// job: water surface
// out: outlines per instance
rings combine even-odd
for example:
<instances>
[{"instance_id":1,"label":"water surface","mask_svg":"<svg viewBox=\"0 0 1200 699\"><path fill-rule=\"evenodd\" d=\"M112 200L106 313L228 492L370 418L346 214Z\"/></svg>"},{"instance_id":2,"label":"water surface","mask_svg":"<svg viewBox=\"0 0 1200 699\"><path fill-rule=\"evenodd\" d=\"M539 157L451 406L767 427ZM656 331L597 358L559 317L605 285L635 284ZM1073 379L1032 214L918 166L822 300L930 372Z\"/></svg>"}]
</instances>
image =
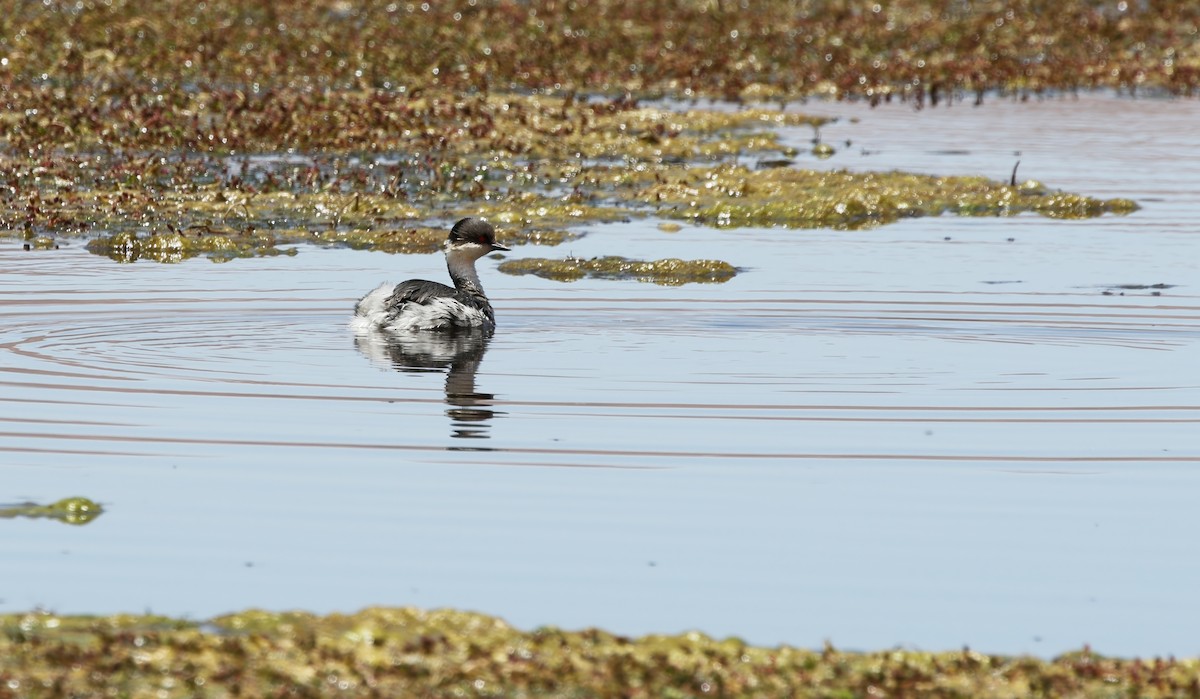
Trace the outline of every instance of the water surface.
<instances>
[{"instance_id":1,"label":"water surface","mask_svg":"<svg viewBox=\"0 0 1200 699\"><path fill-rule=\"evenodd\" d=\"M813 103L804 110L850 117L822 132L840 153L828 162L803 157L797 166L977 174L1004 180L1020 158L1019 178L1098 197L1132 197L1144 207L1132 216L1061 222L1037 217L916 219L870 231L657 229L655 220L582 227L589 235L550 254L723 258L745 270L726 285L671 287L590 279L570 284L498 274L491 259L480 264L501 327L489 342L397 344L355 335L346 327L353 299L382 280L445 276L439 256L400 256L304 247L297 256L229 262L119 265L75 246L37 253L0 241L0 502L47 502L81 494L103 503L106 513L85 527L23 519L0 521L0 611L44 607L66 613L153 612L201 618L250 606L323 612L380 604L459 607L498 615L517 625L600 626L626 635L694 629L770 645L953 648L1048 655L1087 644L1112 654L1198 654L1193 600L1200 576L1194 533L1200 526L1200 245L1197 240L1200 102L1087 98L927 110ZM797 129L786 136L805 152L811 130Z\"/></svg>"}]
</instances>

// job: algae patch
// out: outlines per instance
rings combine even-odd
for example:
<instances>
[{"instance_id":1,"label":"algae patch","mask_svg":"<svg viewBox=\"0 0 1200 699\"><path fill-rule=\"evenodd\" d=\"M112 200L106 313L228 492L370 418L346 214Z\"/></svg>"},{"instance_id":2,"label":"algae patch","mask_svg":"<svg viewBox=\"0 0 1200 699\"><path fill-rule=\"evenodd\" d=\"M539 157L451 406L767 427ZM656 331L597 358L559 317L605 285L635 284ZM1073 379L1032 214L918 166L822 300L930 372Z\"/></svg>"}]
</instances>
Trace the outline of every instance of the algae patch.
<instances>
[{"instance_id":1,"label":"algae patch","mask_svg":"<svg viewBox=\"0 0 1200 699\"><path fill-rule=\"evenodd\" d=\"M738 270L727 262L716 260L684 260L672 258L650 261L633 260L617 256L607 256L588 259L571 257L563 259L529 258L503 261L498 268L501 272L513 275L523 275L528 274L557 281L574 281L586 277L606 279L632 279L668 286L677 286L689 283L723 283L734 277Z\"/></svg>"},{"instance_id":2,"label":"algae patch","mask_svg":"<svg viewBox=\"0 0 1200 699\"><path fill-rule=\"evenodd\" d=\"M88 242L87 249L94 254L106 256L120 262L133 262L143 259L167 263L179 262L188 258L204 255L215 261L227 261L235 258L284 254L294 254L294 250L282 250L275 247L276 241L275 236L197 231L190 235L183 232L155 233L143 236L126 232L96 238Z\"/></svg>"},{"instance_id":3,"label":"algae patch","mask_svg":"<svg viewBox=\"0 0 1200 699\"><path fill-rule=\"evenodd\" d=\"M204 225L183 231L175 230L164 233L148 233L124 232L92 238L86 245L89 252L126 263L146 260L164 263L175 263L202 255L219 263L239 258L297 254L295 247L279 247L303 243L396 253L434 253L441 249L446 238L448 227L415 226L398 228L364 229L359 228L322 230L284 229L266 232L250 228L240 232L214 228ZM556 245L567 240L576 239L579 235L565 231L534 228L529 230L501 231L500 239L509 245Z\"/></svg>"},{"instance_id":4,"label":"algae patch","mask_svg":"<svg viewBox=\"0 0 1200 699\"><path fill-rule=\"evenodd\" d=\"M51 250L60 248L57 242L54 238L46 236L34 236L27 238L23 246L25 251L36 250Z\"/></svg>"},{"instance_id":5,"label":"algae patch","mask_svg":"<svg viewBox=\"0 0 1200 699\"><path fill-rule=\"evenodd\" d=\"M736 638L715 639L701 633L631 638L598 630L566 631L548 626L524 633L493 617L454 610L427 611L410 608L371 608L350 615L252 611L218 617L203 625L153 616L73 617L40 612L0 615L0 696L154 696L168 699L197 696L323 696L670 697L698 696L815 697L976 697L983 699L1037 695L1082 697L1136 696L1149 698L1191 696L1200 682L1200 662L1188 659L1125 660L1104 657L1087 650L1050 660L982 654L968 649L941 653L896 649L863 653L840 651L829 645L819 650L754 646Z\"/></svg>"},{"instance_id":6,"label":"algae patch","mask_svg":"<svg viewBox=\"0 0 1200 699\"><path fill-rule=\"evenodd\" d=\"M0 506L0 518L18 518L16 517L54 519L70 525L81 525L88 524L103 513L103 506L85 497L68 497L46 505L40 505L30 502L4 506Z\"/></svg>"},{"instance_id":7,"label":"algae patch","mask_svg":"<svg viewBox=\"0 0 1200 699\"><path fill-rule=\"evenodd\" d=\"M415 226L391 229L361 229L321 231L302 236L291 237L296 242L308 242L326 245L335 244L355 249L370 250L391 253L433 253L441 250L446 239L450 224L440 226ZM572 232L538 227L518 228L498 227L498 241L511 246L534 245L557 245L565 241L577 239L580 235Z\"/></svg>"},{"instance_id":8,"label":"algae patch","mask_svg":"<svg viewBox=\"0 0 1200 699\"><path fill-rule=\"evenodd\" d=\"M950 213L965 216L1012 216L1026 212L1056 218L1088 218L1108 213L1125 214L1138 209L1135 203L1127 199L1100 200L1080 195L1046 191L1039 186L1005 184L978 177L949 176L945 177L899 172L816 171L782 168L752 170L741 166L660 170L652 183L641 188L627 187L619 193L650 208L659 216L688 220L694 223L718 227L760 226L767 227L858 229L875 227L909 217L934 216Z\"/></svg>"}]
</instances>

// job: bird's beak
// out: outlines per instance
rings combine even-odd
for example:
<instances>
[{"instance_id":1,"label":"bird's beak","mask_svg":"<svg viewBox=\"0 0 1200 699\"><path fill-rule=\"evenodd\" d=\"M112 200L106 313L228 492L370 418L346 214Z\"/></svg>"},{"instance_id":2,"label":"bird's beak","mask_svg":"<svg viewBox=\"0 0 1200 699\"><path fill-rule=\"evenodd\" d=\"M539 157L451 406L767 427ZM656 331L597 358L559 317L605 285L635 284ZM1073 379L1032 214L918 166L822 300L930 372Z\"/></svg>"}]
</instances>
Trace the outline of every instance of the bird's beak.
<instances>
[{"instance_id":1,"label":"bird's beak","mask_svg":"<svg viewBox=\"0 0 1200 699\"><path fill-rule=\"evenodd\" d=\"M499 243L493 242L491 245L491 251L509 251L512 249Z\"/></svg>"}]
</instances>

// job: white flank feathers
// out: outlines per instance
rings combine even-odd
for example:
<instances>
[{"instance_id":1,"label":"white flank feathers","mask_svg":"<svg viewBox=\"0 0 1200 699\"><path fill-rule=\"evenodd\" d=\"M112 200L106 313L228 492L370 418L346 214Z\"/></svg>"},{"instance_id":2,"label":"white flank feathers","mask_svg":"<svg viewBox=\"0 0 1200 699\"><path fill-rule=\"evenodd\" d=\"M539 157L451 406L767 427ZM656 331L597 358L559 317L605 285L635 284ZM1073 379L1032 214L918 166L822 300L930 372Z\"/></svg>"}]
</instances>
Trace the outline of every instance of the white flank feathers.
<instances>
[{"instance_id":1,"label":"white flank feathers","mask_svg":"<svg viewBox=\"0 0 1200 699\"><path fill-rule=\"evenodd\" d=\"M357 303L354 316L351 321L351 327L356 330L372 330L382 328L387 322L387 310L386 303L393 291L394 285L390 283L384 283L367 294Z\"/></svg>"},{"instance_id":2,"label":"white flank feathers","mask_svg":"<svg viewBox=\"0 0 1200 699\"><path fill-rule=\"evenodd\" d=\"M436 330L454 327L480 327L489 324L487 316L479 309L465 305L453 297L437 297L422 303L409 302L405 304L399 314L390 319L387 303L395 287L388 282L369 292L358 303L350 326L357 331L378 330L401 332L420 330Z\"/></svg>"}]
</instances>

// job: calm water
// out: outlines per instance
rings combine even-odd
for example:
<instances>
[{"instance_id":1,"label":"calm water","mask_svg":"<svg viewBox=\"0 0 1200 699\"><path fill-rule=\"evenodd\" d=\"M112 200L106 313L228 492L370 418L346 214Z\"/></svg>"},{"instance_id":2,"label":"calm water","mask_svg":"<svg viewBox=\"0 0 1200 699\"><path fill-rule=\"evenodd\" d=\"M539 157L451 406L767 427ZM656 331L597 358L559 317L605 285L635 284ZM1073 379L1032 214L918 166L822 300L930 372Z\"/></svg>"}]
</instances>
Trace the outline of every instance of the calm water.
<instances>
[{"instance_id":1,"label":"calm water","mask_svg":"<svg viewBox=\"0 0 1200 699\"><path fill-rule=\"evenodd\" d=\"M200 618L249 607L345 612L369 605L451 606L499 615L516 625L600 626L626 635L694 629L770 644L951 648L1048 655L1089 643L1103 653L1198 655L1200 436L1200 102L1088 99L928 110L812 103L804 111L860 117L823 130L840 154L802 167L911 170L1005 178L1019 157L1022 176L1073 192L1135 198L1145 207L1135 215L1077 222L1037 218L913 220L866 232L699 229L664 234L653 220L587 227L588 236L548 254L717 257L746 269L729 284L672 288L609 280L560 283L481 270L502 326L488 345L388 344L349 332L352 300L384 279L444 278L441 258L303 248L295 258L123 266L73 247L32 254L0 241L0 502L49 501L78 494L103 502L107 512L84 528L28 519L0 520L0 611L44 607L68 613L154 612ZM805 150L811 131L786 134ZM1120 286L1174 284L1159 291Z\"/></svg>"}]
</instances>

